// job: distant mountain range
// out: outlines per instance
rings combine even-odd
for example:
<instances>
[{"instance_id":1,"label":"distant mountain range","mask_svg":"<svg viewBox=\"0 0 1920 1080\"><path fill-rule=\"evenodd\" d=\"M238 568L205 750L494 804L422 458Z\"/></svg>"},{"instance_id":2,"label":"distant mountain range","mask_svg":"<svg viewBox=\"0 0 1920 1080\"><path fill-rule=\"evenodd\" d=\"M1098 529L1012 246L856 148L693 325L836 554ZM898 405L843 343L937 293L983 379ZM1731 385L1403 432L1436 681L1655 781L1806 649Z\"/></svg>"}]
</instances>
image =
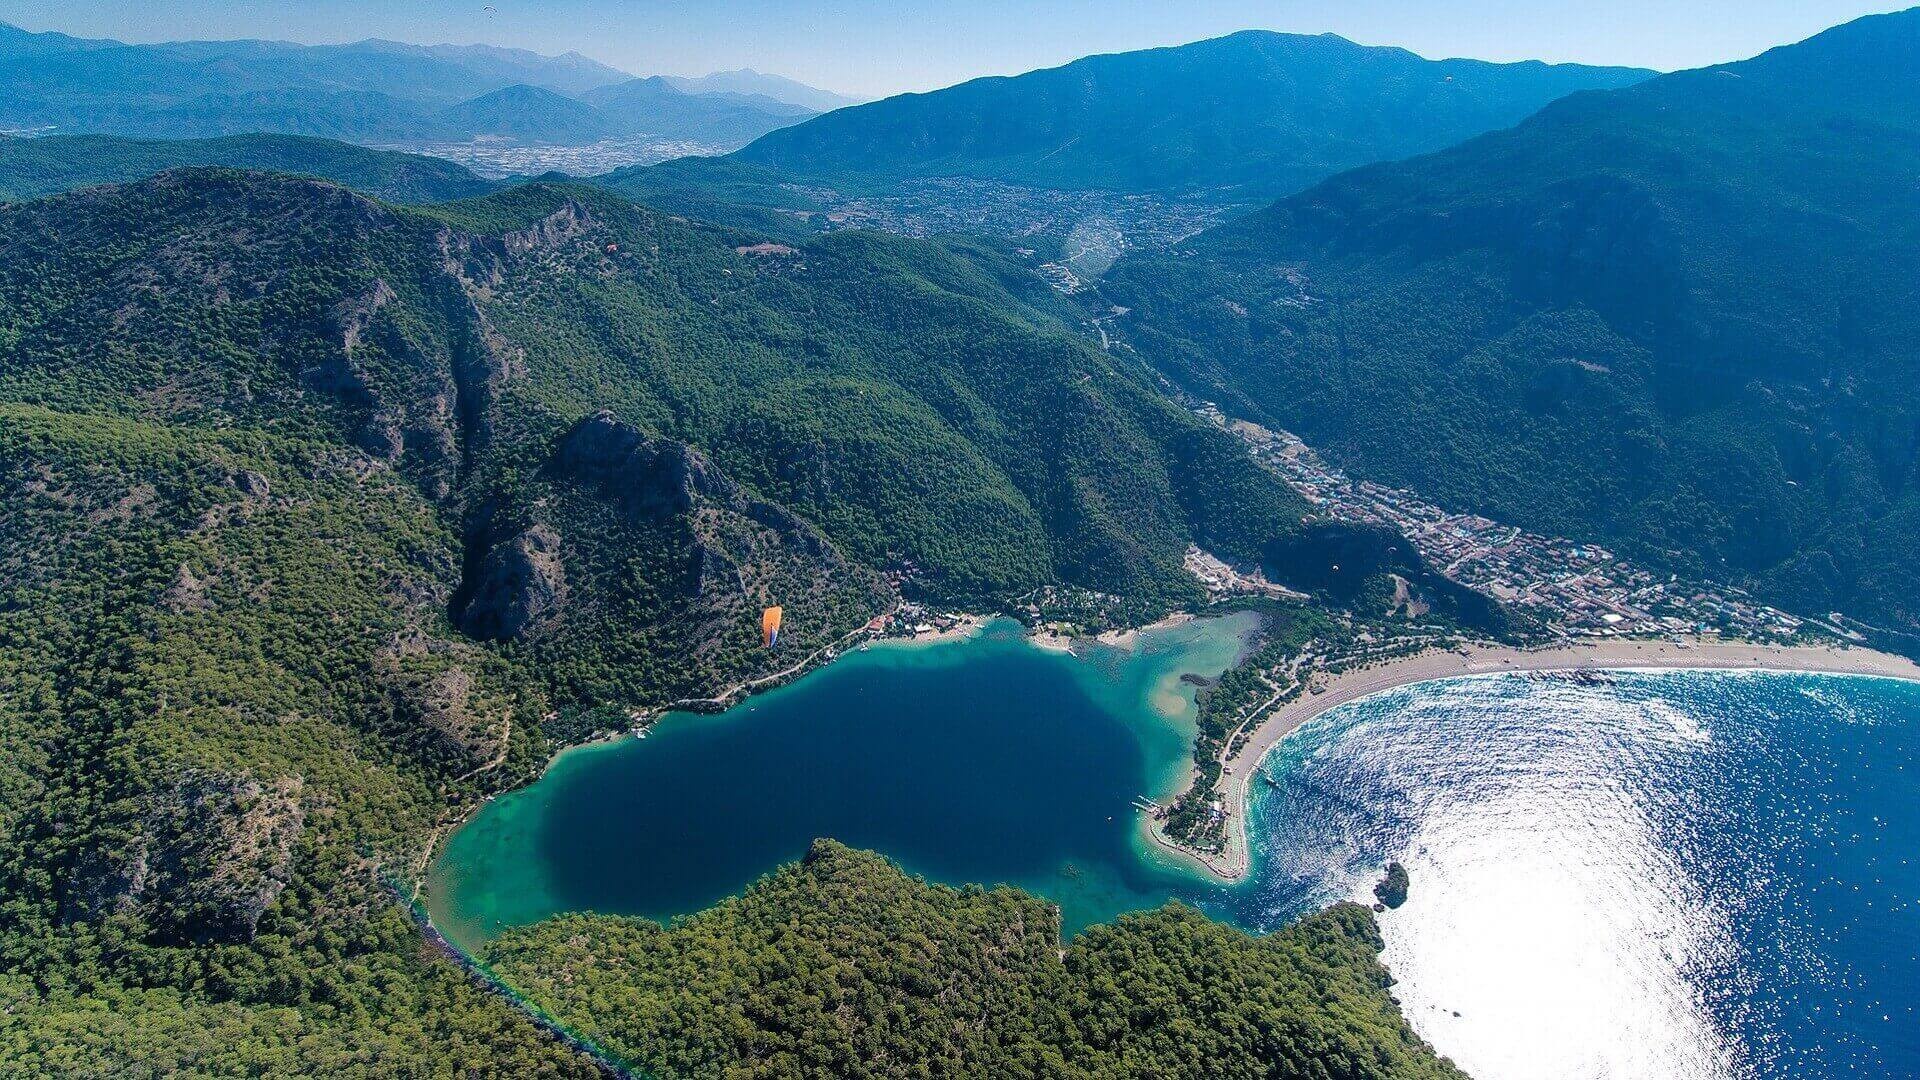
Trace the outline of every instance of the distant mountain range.
<instances>
[{"instance_id":1,"label":"distant mountain range","mask_svg":"<svg viewBox=\"0 0 1920 1080\"><path fill-rule=\"evenodd\" d=\"M1084 221L1109 222L1134 216L1139 205L1115 202L1142 196L1214 213L1249 210L1349 168L1430 151L1519 121L1546 103L1576 91L1632 85L1653 73L1636 69L1422 58L1403 49L1362 46L1338 37L1251 31L1180 46L1088 58L1055 68L848 107L768 134L723 159L691 158L614 171L601 182L632 197L688 214L760 229L849 222L910 232L945 231L954 226L985 233L1063 236Z\"/></svg>"},{"instance_id":2,"label":"distant mountain range","mask_svg":"<svg viewBox=\"0 0 1920 1080\"><path fill-rule=\"evenodd\" d=\"M1665 76L1630 89L1571 96L1517 126L1429 156L1352 171L1159 256L1122 261L1104 285L1106 299L1132 310L1119 323L1142 353L1179 382L1241 414L1278 421L1363 473L1490 516L1565 535L1606 538L1670 566L1743 581L1780 604L1818 615L1836 608L1904 634L1920 633L1920 386L1914 361L1920 356L1920 186L1920 9L1861 20L1747 61Z\"/></svg>"},{"instance_id":3,"label":"distant mountain range","mask_svg":"<svg viewBox=\"0 0 1920 1080\"><path fill-rule=\"evenodd\" d=\"M539 143L587 144L622 134L622 126L613 116L583 101L535 85L517 84L468 100L437 114L437 118L451 128L478 136Z\"/></svg>"},{"instance_id":4,"label":"distant mountain range","mask_svg":"<svg viewBox=\"0 0 1920 1080\"><path fill-rule=\"evenodd\" d=\"M584 100L618 122L658 135L737 146L779 127L804 120L815 114L808 108L768 98L734 93L689 93L676 88L670 80L655 76L599 88L584 95Z\"/></svg>"},{"instance_id":5,"label":"distant mountain range","mask_svg":"<svg viewBox=\"0 0 1920 1080\"><path fill-rule=\"evenodd\" d=\"M1292 428L1355 475L1414 488L1425 498L1748 587L1809 614L1836 608L1920 654L1920 10L1865 19L1746 62L1648 79L1633 71L1436 62L1332 39L1250 34L839 110L725 160L622 173L603 182L749 208L788 226L813 183L874 203L919 183L976 226L980 187L1050 193L1076 230L1096 200L1263 202L1258 212L1074 281L1040 239L912 238L859 229L797 239L692 220L580 182L489 183L445 162L279 133L168 142L97 133L0 140L0 980L9 1075L79 1075L391 1075L1041 1075L1456 1080L1397 1009L1372 912L1347 903L1256 939L1175 904L1061 940L1058 908L1013 889L930 886L828 841L735 899L681 920L567 915L510 933L473 968L413 920L423 872L467 811L538 776L557 750L688 703L787 680L906 599L1096 632L1214 606L1187 564L1195 546L1315 596L1262 605L1260 649L1200 698L1198 777L1226 767L1214 747L1289 666L1304 681L1471 630L1416 596L1424 569L1393 530L1336 523L1191 408L1196 394L1236 417ZM748 87L702 94L573 59L482 48L239 42L133 46L0 29L0 117L9 125L229 131L233 125L531 140L721 121L698 108L812 109ZM762 646L766 605L784 606L781 646Z\"/></svg>"},{"instance_id":6,"label":"distant mountain range","mask_svg":"<svg viewBox=\"0 0 1920 1080\"><path fill-rule=\"evenodd\" d=\"M573 53L556 57L483 45L422 46L378 40L326 47L259 41L182 42L141 45L26 31L0 23L0 131L116 134L161 138L197 138L256 132L311 135L381 146L451 142L487 137L541 144L575 145L624 136L654 136L727 149L815 113L786 99L824 93L786 80L740 72L717 76L712 90L700 89L701 80L640 79Z\"/></svg>"},{"instance_id":7,"label":"distant mountain range","mask_svg":"<svg viewBox=\"0 0 1920 1080\"><path fill-rule=\"evenodd\" d=\"M715 72L698 78L666 77L669 83L683 92L698 94L734 94L765 98L792 105L800 106L814 112L826 112L861 103L862 99L823 90L779 76L761 73L750 68L743 68L735 71Z\"/></svg>"},{"instance_id":8,"label":"distant mountain range","mask_svg":"<svg viewBox=\"0 0 1920 1080\"><path fill-rule=\"evenodd\" d=\"M1430 61L1402 49L1361 46L1333 35L1309 36L1250 31L1187 45L1096 57L1014 77L979 79L932 93L908 94L840 111L763 139L736 153L741 162L807 175L887 179L957 176L1058 188L1094 188L1141 192L1235 189L1246 195L1281 196L1350 167L1433 150L1518 121L1548 102L1578 90L1630 85L1652 74L1638 69L1455 60Z\"/></svg>"}]
</instances>

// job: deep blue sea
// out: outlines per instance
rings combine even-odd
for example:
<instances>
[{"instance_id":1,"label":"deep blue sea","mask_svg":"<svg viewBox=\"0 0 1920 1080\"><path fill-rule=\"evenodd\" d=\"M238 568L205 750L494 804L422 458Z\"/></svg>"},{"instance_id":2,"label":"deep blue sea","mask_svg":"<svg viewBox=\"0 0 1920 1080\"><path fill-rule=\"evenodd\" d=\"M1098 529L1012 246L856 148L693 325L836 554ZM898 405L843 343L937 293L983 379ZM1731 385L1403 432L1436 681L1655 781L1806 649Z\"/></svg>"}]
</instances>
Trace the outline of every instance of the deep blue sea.
<instances>
[{"instance_id":1,"label":"deep blue sea","mask_svg":"<svg viewBox=\"0 0 1920 1080\"><path fill-rule=\"evenodd\" d=\"M1920 1077L1920 683L1804 674L1695 672L1621 673L1596 686L1508 673L1405 687L1330 711L1280 743L1266 763L1278 786L1253 785L1254 875L1226 889L1167 859L1142 838L1132 799L1164 792L1188 766L1193 694L1180 672L1216 673L1234 661L1247 625L1219 620L1148 637L1132 650L1087 648L1079 658L1040 652L1004 626L968 643L857 654L718 718L679 717L651 736L565 754L541 783L497 801L451 839L431 878L429 908L454 939L475 948L501 929L579 908L669 917L737 892L823 834L880 851L936 881L1012 882L1060 902L1068 931L1176 897L1253 930L1270 929L1330 901L1366 898L1390 858L1411 869L1409 903L1380 917L1397 994L1417 1030L1480 1080Z\"/></svg>"},{"instance_id":2,"label":"deep blue sea","mask_svg":"<svg viewBox=\"0 0 1920 1080\"><path fill-rule=\"evenodd\" d=\"M1385 859L1400 858L1412 872L1410 901L1381 919L1397 994L1419 1031L1480 1080L1535 1078L1920 1077L1920 685L1889 680L1782 673L1619 673L1611 686L1585 687L1506 674L1407 687L1327 713L1282 743L1268 759L1281 787L1262 790L1253 813L1258 879L1224 905L1243 922L1263 924L1322 901L1364 894Z\"/></svg>"}]
</instances>

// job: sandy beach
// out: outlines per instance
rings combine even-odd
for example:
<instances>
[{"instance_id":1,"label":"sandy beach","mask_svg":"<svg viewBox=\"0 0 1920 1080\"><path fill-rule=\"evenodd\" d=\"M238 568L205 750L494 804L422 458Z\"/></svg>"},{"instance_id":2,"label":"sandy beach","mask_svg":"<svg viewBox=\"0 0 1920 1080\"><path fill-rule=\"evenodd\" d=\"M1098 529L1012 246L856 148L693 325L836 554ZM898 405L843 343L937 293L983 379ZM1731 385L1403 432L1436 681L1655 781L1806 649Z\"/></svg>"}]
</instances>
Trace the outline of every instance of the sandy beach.
<instances>
[{"instance_id":1,"label":"sandy beach","mask_svg":"<svg viewBox=\"0 0 1920 1080\"><path fill-rule=\"evenodd\" d=\"M1666 640L1615 640L1529 650L1473 644L1454 651L1435 650L1314 681L1321 688L1286 703L1264 718L1221 777L1219 788L1229 812L1225 849L1219 856L1196 853L1165 839L1156 823L1148 825L1150 834L1160 846L1200 864L1222 881L1237 881L1248 873L1248 849L1245 825L1248 783L1264 755L1287 735L1322 712L1370 695L1409 684L1468 675L1504 672L1651 669L1759 669L1884 676L1920 681L1920 666L1905 658L1867 649L1830 646L1775 646L1704 639L1681 642ZM1189 791L1195 778L1190 776L1175 797Z\"/></svg>"},{"instance_id":2,"label":"sandy beach","mask_svg":"<svg viewBox=\"0 0 1920 1080\"><path fill-rule=\"evenodd\" d=\"M1108 630L1096 636L1095 640L1104 645L1121 648L1132 648L1138 641L1142 634L1183 625L1194 620L1197 616L1187 612L1175 612L1149 625L1121 630Z\"/></svg>"}]
</instances>

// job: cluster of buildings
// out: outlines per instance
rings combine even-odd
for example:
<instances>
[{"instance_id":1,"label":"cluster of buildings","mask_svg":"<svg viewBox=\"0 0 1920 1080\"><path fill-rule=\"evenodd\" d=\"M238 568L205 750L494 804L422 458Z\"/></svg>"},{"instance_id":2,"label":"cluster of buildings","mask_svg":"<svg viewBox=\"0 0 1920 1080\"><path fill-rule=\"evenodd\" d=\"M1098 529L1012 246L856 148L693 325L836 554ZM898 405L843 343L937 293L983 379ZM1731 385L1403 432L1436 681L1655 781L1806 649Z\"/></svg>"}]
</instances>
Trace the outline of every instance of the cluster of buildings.
<instances>
[{"instance_id":1,"label":"cluster of buildings","mask_svg":"<svg viewBox=\"0 0 1920 1080\"><path fill-rule=\"evenodd\" d=\"M1297 437L1242 420L1230 420L1209 402L1196 407L1198 414L1245 440L1257 460L1272 469L1327 516L1339 520L1386 525L1407 536L1432 570L1538 618L1552 633L1590 636L1718 633L1754 639L1791 638L1810 625L1807 621L1756 601L1738 589L1658 574L1631 563L1600 546L1535 534L1476 515L1451 513L1408 491L1352 478L1327 463ZM1817 621L1811 624L1822 631L1851 636L1843 629Z\"/></svg>"},{"instance_id":2,"label":"cluster of buildings","mask_svg":"<svg viewBox=\"0 0 1920 1080\"><path fill-rule=\"evenodd\" d=\"M919 637L924 635L943 634L964 628L969 617L963 614L935 611L917 603L903 601L893 612L877 616L867 624L867 630L877 636L894 637Z\"/></svg>"},{"instance_id":3,"label":"cluster of buildings","mask_svg":"<svg viewBox=\"0 0 1920 1080\"><path fill-rule=\"evenodd\" d=\"M631 165L646 165L686 156L703 156L724 153L727 148L688 140L638 136L570 146L529 143L497 138L480 138L468 142L397 145L388 148L454 161L481 175L493 178L560 171L573 176L593 176Z\"/></svg>"}]
</instances>

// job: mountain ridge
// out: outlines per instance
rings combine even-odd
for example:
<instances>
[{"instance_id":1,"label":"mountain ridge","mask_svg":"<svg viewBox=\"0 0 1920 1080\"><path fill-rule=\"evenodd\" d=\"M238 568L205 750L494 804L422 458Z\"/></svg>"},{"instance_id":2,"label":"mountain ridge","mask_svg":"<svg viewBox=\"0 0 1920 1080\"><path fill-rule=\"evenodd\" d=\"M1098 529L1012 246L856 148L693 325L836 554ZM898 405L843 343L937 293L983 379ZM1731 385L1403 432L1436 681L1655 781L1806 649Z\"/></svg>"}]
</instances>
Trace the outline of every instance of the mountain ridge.
<instances>
[{"instance_id":1,"label":"mountain ridge","mask_svg":"<svg viewBox=\"0 0 1920 1080\"><path fill-rule=\"evenodd\" d=\"M736 93L760 96L807 108L813 112L826 112L867 100L816 87L778 75L759 72L749 66L729 71L715 71L702 76L666 76L669 81L683 91L699 93Z\"/></svg>"},{"instance_id":2,"label":"mountain ridge","mask_svg":"<svg viewBox=\"0 0 1920 1080\"><path fill-rule=\"evenodd\" d=\"M622 126L592 104L545 88L518 83L462 102L438 113L435 118L462 132L477 137L508 138L525 142L575 145L600 141L622 132Z\"/></svg>"},{"instance_id":3,"label":"mountain ridge","mask_svg":"<svg viewBox=\"0 0 1920 1080\"><path fill-rule=\"evenodd\" d=\"M10 1059L48 1070L117 1073L159 1060L204 1072L351 1073L377 1052L384 1070L426 1074L475 1064L522 1076L584 1076L592 1069L428 947L408 913L408 884L461 809L536 776L556 749L635 722L631 714L789 671L910 594L960 603L1064 592L1084 625L1144 619L1200 595L1181 562L1192 542L1243 559L1298 531L1306 506L1232 442L1159 395L1150 371L1083 341L1068 308L1006 249L854 233L788 246L659 214L592 187L537 182L431 208L395 208L311 178L196 167L0 207L0 559L9 570L0 616L0 933ZM1395 1055L1366 1076L1448 1075L1390 1009L1362 915L1350 915L1344 983L1374 1019L1350 1043ZM1191 915L1168 947L1263 946ZM759 609L786 602L780 647L763 646ZM1333 1059L1318 1043L1297 1043L1304 1060ZM936 1012L921 1020L930 1037L951 1027ZM697 1034L703 1021L687 1013L669 1027Z\"/></svg>"},{"instance_id":4,"label":"mountain ridge","mask_svg":"<svg viewBox=\"0 0 1920 1080\"><path fill-rule=\"evenodd\" d=\"M99 135L0 138L0 202L27 199L100 184L132 182L172 169L191 166L222 166L318 176L387 202L408 203L442 202L482 195L498 186L457 164L437 158L371 149L337 141L300 136L251 134L206 140L148 140Z\"/></svg>"},{"instance_id":5,"label":"mountain ridge","mask_svg":"<svg viewBox=\"0 0 1920 1080\"><path fill-rule=\"evenodd\" d=\"M1822 615L1836 607L1894 633L1893 644L1920 627L1910 596L1910 523L1919 511L1911 428L1920 413L1900 351L1920 336L1897 289L1920 261L1920 211L1909 183L1920 138L1920 92L1904 72L1920 58L1920 9L1859 20L1754 58L1558 100L1521 124L1421 158L1362 167L1179 246L1168 256L1120 263L1102 288L1111 301L1134 309L1121 324L1144 356L1195 392L1295 430L1360 472L1525 526L1624 544L1664 566L1741 581L1791 609Z\"/></svg>"},{"instance_id":6,"label":"mountain ridge","mask_svg":"<svg viewBox=\"0 0 1920 1080\"><path fill-rule=\"evenodd\" d=\"M579 100L640 79L572 53L557 57L484 45L419 46L373 38L345 45L312 45L275 41L192 41L137 45L105 40L91 41L8 28L0 37L0 56L13 62L8 79L0 83L0 128L150 137L199 138L260 132L307 135L389 146L457 142L506 134L534 143L578 145L645 132L729 149L804 114L795 106L747 98L681 93L662 81L646 101L630 100L610 115L597 115Z\"/></svg>"},{"instance_id":7,"label":"mountain ridge","mask_svg":"<svg viewBox=\"0 0 1920 1080\"><path fill-rule=\"evenodd\" d=\"M741 95L684 92L663 76L652 76L601 87L584 95L581 99L629 130L673 138L696 138L734 146L812 115L809 109L769 100L757 103Z\"/></svg>"},{"instance_id":8,"label":"mountain ridge","mask_svg":"<svg viewBox=\"0 0 1920 1080\"><path fill-rule=\"evenodd\" d=\"M1571 90L1638 81L1650 72L1531 62L1515 66L1468 60L1429 61L1403 49L1361 46L1335 35L1306 36L1252 30L1183 45L1095 56L1021 75L986 77L928 93L908 94L845 109L753 143L735 154L740 161L804 173L897 176L963 175L1048 186L1104 187L1138 191L1244 186L1278 195L1345 167L1445 146L1469 134L1510 123ZM1263 139L1282 142L1291 162L1257 146ZM1206 154L1228 158L1231 164L1211 172L1202 166ZM1307 125L1344 107L1322 131ZM845 153L857 144L864 160L854 165ZM1358 157L1349 140L1373 140ZM1391 122L1374 114L1398 109Z\"/></svg>"}]
</instances>

